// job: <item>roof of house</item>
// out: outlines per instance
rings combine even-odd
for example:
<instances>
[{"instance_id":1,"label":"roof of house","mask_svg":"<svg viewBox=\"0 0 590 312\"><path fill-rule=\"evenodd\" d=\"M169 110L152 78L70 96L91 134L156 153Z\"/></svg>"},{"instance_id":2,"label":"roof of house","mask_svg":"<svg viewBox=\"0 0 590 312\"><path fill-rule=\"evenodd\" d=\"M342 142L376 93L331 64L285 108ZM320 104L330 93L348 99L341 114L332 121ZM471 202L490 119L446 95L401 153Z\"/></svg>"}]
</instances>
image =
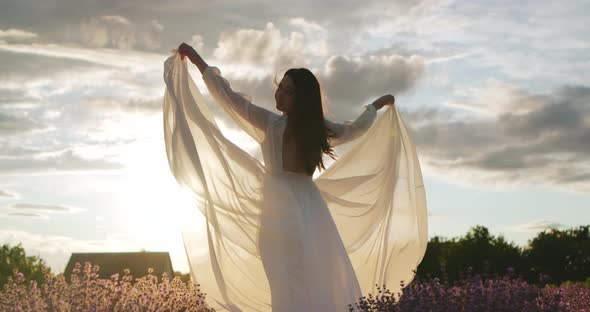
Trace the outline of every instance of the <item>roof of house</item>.
<instances>
[{"instance_id":1,"label":"roof of house","mask_svg":"<svg viewBox=\"0 0 590 312\"><path fill-rule=\"evenodd\" d=\"M126 268L130 270L130 274L135 278L139 278L148 274L148 269L153 268L152 274L158 277L159 281L163 273L166 272L171 280L174 276L174 273L169 253L167 252L115 252L111 253L72 253L64 271L64 275L68 281L76 262L80 262L82 272L85 262L90 262L93 266L98 264L99 268L98 274L100 278L109 278L114 274L118 273L121 279Z\"/></svg>"}]
</instances>

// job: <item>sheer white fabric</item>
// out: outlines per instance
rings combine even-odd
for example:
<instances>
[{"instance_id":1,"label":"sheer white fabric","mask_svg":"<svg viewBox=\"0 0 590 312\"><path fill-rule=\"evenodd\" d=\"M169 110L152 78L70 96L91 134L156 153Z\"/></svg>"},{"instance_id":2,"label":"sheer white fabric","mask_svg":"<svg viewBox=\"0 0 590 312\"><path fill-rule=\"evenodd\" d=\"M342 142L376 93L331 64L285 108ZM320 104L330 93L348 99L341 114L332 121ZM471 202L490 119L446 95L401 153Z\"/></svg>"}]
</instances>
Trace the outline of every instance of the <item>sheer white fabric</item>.
<instances>
[{"instance_id":1,"label":"sheer white fabric","mask_svg":"<svg viewBox=\"0 0 590 312\"><path fill-rule=\"evenodd\" d=\"M203 72L203 79L217 105L221 105L237 125L261 144L264 165L223 136L206 104L206 100L188 74L187 64L176 54L165 61L164 129L166 150L171 171L179 183L190 190L206 220L206 236L183 235L192 277L207 295L207 303L217 310L244 311L348 311L348 304L352 304L362 296L376 291L376 285L385 285L394 292L400 291L400 280L409 283L426 250L427 236L427 216L424 186L415 147L395 106L389 106L379 118L370 104L356 120L340 123L326 120L327 125L337 132L338 137L332 140L332 146L350 142L351 148L316 178L282 170L282 140L287 118L252 104L248 97L232 90L228 81L222 77L218 68L210 66ZM206 245L208 251L204 256L199 253Z\"/></svg>"}]
</instances>

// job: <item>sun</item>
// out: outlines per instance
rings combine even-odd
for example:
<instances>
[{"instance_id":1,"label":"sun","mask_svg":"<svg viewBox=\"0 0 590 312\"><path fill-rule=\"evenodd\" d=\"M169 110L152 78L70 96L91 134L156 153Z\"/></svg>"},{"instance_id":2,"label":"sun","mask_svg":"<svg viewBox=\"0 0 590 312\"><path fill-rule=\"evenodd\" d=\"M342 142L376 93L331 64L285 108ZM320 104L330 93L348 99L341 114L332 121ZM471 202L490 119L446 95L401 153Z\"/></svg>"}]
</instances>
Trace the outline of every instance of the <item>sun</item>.
<instances>
[{"instance_id":1,"label":"sun","mask_svg":"<svg viewBox=\"0 0 590 312\"><path fill-rule=\"evenodd\" d=\"M187 270L186 257L182 236L182 232L191 232L199 238L195 241L202 241L203 248L207 248L204 218L189 192L179 185L170 171L164 146L163 139L145 139L138 140L121 150L119 159L125 166L124 172L117 184L116 205L120 209L116 213L126 232L136 239L133 243L140 249L152 251L169 251L174 263L181 263L181 269Z\"/></svg>"}]
</instances>

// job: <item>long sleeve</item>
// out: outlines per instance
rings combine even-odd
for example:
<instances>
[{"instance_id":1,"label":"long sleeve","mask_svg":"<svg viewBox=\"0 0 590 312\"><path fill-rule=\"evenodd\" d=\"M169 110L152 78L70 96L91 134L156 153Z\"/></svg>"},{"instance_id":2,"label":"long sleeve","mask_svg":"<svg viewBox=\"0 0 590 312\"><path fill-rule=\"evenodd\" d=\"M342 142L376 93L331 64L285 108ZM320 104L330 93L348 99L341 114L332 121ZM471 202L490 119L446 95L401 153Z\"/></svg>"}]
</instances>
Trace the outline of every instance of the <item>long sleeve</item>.
<instances>
[{"instance_id":1,"label":"long sleeve","mask_svg":"<svg viewBox=\"0 0 590 312\"><path fill-rule=\"evenodd\" d=\"M270 116L276 114L268 110L253 104L248 96L242 93L233 91L230 84L221 74L220 70L215 66L208 66L203 73L202 77L211 95L236 123L242 129L260 144L264 140L267 124Z\"/></svg>"},{"instance_id":2,"label":"long sleeve","mask_svg":"<svg viewBox=\"0 0 590 312\"><path fill-rule=\"evenodd\" d=\"M330 142L332 146L340 145L351 141L359 137L369 129L376 117L376 108L370 104L365 106L365 110L353 121L346 121L341 123L335 122L325 119L326 125L337 134L335 138L331 138Z\"/></svg>"}]
</instances>

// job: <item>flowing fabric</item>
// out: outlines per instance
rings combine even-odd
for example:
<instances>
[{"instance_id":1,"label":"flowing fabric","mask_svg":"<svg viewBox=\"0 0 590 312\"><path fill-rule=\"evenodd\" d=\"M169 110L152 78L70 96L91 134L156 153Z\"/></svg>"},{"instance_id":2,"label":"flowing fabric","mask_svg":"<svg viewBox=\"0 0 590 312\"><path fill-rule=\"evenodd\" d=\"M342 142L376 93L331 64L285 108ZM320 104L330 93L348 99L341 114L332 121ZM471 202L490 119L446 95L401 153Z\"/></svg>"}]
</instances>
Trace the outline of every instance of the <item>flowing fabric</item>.
<instances>
[{"instance_id":1,"label":"flowing fabric","mask_svg":"<svg viewBox=\"0 0 590 312\"><path fill-rule=\"evenodd\" d=\"M207 106L206 100L188 74L187 65L177 53L165 61L164 131L166 151L171 171L181 186L189 189L205 219L206 235L182 234L192 277L206 294L208 304L217 310L238 311L344 311L363 295L376 292L376 285L383 285L395 292L401 291L400 280L408 285L425 253L427 241L427 216L424 186L415 147L396 107L388 106L384 113L378 116L370 104L356 120L337 123L326 119L326 124L338 134L330 143L334 146L350 142L350 148L316 178L282 169L283 138L287 115L278 115L251 103L249 97L232 89L217 67L210 66L203 72L203 78L216 104L222 107L236 124L261 145L264 164L224 137Z\"/></svg>"}]
</instances>

